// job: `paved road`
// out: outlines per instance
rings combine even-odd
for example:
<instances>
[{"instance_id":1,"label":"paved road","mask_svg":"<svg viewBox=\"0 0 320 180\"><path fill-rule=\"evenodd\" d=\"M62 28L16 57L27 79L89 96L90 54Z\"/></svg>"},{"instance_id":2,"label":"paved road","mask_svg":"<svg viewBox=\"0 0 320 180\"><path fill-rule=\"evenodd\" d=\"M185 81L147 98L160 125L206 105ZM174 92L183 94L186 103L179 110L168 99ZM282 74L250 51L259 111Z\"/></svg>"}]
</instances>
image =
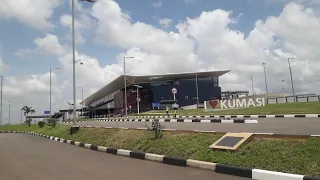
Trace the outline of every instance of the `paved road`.
<instances>
[{"instance_id":1,"label":"paved road","mask_svg":"<svg viewBox=\"0 0 320 180\"><path fill-rule=\"evenodd\" d=\"M162 123L167 129L190 130L202 130L206 131L229 132L241 132L264 133L291 134L300 135L320 135L320 118L260 118L258 120L258 124L232 124L210 123L174 123L170 122L166 123ZM103 122L96 121L92 122L86 122L78 123L78 125L85 126L115 127L138 128L143 128L146 122Z\"/></svg>"},{"instance_id":2,"label":"paved road","mask_svg":"<svg viewBox=\"0 0 320 180\"><path fill-rule=\"evenodd\" d=\"M53 141L36 136L25 134L0 134L0 179L7 180L53 180L88 179L103 180L107 179L118 180L124 180L128 179L133 180L166 180L170 179L177 180L192 180L196 179L211 180L244 180L248 178L243 178L215 173L211 171L206 171L197 169L178 167L149 161L133 159L94 151Z\"/></svg>"}]
</instances>

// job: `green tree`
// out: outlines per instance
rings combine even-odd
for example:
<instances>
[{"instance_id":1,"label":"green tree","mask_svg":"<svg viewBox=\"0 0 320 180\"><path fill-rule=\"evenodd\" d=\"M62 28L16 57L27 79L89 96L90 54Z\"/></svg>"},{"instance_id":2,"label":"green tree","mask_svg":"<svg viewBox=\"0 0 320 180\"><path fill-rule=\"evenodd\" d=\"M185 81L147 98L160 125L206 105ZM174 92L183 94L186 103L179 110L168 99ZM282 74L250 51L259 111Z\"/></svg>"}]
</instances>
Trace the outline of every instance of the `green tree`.
<instances>
[{"instance_id":1,"label":"green tree","mask_svg":"<svg viewBox=\"0 0 320 180\"><path fill-rule=\"evenodd\" d=\"M33 110L31 106L29 107L30 106L25 106L20 110L23 111L24 111L24 115L26 118L26 119L25 123L28 124L29 128L31 125L31 120L32 122L31 118L27 118L28 115L30 114L34 114L35 112L34 108Z\"/></svg>"}]
</instances>

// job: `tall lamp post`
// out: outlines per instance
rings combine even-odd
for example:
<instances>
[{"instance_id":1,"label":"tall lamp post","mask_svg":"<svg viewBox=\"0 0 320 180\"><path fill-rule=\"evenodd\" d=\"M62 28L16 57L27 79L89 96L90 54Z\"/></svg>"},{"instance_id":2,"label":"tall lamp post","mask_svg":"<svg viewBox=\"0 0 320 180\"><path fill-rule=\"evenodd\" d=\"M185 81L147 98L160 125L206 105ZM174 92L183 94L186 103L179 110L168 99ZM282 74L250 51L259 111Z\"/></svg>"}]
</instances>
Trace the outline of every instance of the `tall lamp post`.
<instances>
[{"instance_id":1,"label":"tall lamp post","mask_svg":"<svg viewBox=\"0 0 320 180\"><path fill-rule=\"evenodd\" d=\"M10 123L11 120L11 116L10 118L11 114L11 101L9 99L9 113L8 118L9 126L11 122Z\"/></svg>"},{"instance_id":2,"label":"tall lamp post","mask_svg":"<svg viewBox=\"0 0 320 180\"><path fill-rule=\"evenodd\" d=\"M251 75L249 75L251 79L252 91L252 95L255 95L254 88L253 76Z\"/></svg>"},{"instance_id":3,"label":"tall lamp post","mask_svg":"<svg viewBox=\"0 0 320 180\"><path fill-rule=\"evenodd\" d=\"M290 60L294 58L288 58L288 63L290 75L292 88L292 92L293 96L295 96L295 92L294 87L292 73L292 67L290 61Z\"/></svg>"},{"instance_id":4,"label":"tall lamp post","mask_svg":"<svg viewBox=\"0 0 320 180\"><path fill-rule=\"evenodd\" d=\"M137 103L137 113L138 115L140 111L139 106L140 101L139 92L139 88L143 88L144 87L137 85L133 85L137 88L136 91L133 92L137 92L136 93L137 98L136 96Z\"/></svg>"},{"instance_id":5,"label":"tall lamp post","mask_svg":"<svg viewBox=\"0 0 320 180\"><path fill-rule=\"evenodd\" d=\"M75 74L76 76L75 67L75 62L76 64L75 55L75 21L75 0L72 0L72 40L73 58L73 99L74 103L73 120L73 124L75 127L76 123L76 81ZM84 1L93 3L95 1L93 0L81 0L79 1Z\"/></svg>"},{"instance_id":6,"label":"tall lamp post","mask_svg":"<svg viewBox=\"0 0 320 180\"><path fill-rule=\"evenodd\" d=\"M0 76L1 78L1 93L0 97L1 95L1 100L0 104L1 108L0 106L1 111L0 122L0 127L2 124L3 117L2 119L3 115L3 110L2 105L3 99L2 94L3 96L3 76Z\"/></svg>"},{"instance_id":7,"label":"tall lamp post","mask_svg":"<svg viewBox=\"0 0 320 180\"><path fill-rule=\"evenodd\" d=\"M267 81L266 68L266 63L262 63L262 65L264 69L264 74L265 82L266 94L268 94L268 90Z\"/></svg>"},{"instance_id":8,"label":"tall lamp post","mask_svg":"<svg viewBox=\"0 0 320 180\"><path fill-rule=\"evenodd\" d=\"M50 119L52 115L52 68L50 68L50 101L49 99L50 103L49 101L50 105L49 109L50 113ZM56 68L54 69L58 69L60 68Z\"/></svg>"},{"instance_id":9,"label":"tall lamp post","mask_svg":"<svg viewBox=\"0 0 320 180\"><path fill-rule=\"evenodd\" d=\"M124 94L125 102L125 116L127 116L127 97L126 86L127 88L126 79L126 68L125 63L126 65L126 59L132 59L135 57L124 57L124 87L125 85L124 90L124 92L125 96Z\"/></svg>"}]
</instances>

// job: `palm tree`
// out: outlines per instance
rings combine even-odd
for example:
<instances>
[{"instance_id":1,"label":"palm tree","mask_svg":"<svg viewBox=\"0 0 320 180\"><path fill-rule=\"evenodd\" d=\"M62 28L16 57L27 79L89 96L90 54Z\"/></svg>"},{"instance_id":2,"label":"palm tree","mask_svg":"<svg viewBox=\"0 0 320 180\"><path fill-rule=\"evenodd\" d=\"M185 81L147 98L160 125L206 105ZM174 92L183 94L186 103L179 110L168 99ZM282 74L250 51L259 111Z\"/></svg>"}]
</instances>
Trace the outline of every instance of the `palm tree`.
<instances>
[{"instance_id":1,"label":"palm tree","mask_svg":"<svg viewBox=\"0 0 320 180\"><path fill-rule=\"evenodd\" d=\"M34 114L35 112L34 108L33 110L31 106L29 107L30 106L25 106L20 110L23 111L24 111L24 115L26 118L26 119L25 123L29 125L30 128L30 122L31 124L30 120L31 119L27 120L27 117L29 113L31 114Z\"/></svg>"}]
</instances>

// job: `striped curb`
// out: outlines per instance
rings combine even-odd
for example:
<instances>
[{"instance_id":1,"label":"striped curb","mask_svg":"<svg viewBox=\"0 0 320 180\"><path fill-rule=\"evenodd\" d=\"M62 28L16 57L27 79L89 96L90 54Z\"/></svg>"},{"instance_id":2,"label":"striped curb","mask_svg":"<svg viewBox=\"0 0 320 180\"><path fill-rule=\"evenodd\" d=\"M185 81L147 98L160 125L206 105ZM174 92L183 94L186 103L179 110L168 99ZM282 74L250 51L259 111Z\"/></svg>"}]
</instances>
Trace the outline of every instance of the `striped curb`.
<instances>
[{"instance_id":1,"label":"striped curb","mask_svg":"<svg viewBox=\"0 0 320 180\"><path fill-rule=\"evenodd\" d=\"M176 116L179 118L320 118L320 114L280 114L276 115L198 115ZM121 118L174 118L174 116L128 116L126 117L118 117ZM100 119L106 119L104 118L97 118Z\"/></svg>"},{"instance_id":2,"label":"striped curb","mask_svg":"<svg viewBox=\"0 0 320 180\"><path fill-rule=\"evenodd\" d=\"M92 121L109 122L150 122L154 120L156 121L163 122L175 122L192 123L240 123L253 124L258 123L258 120L244 119L101 119L99 120L97 119ZM76 121L79 122L92 122L90 121ZM73 122L61 122L67 124Z\"/></svg>"},{"instance_id":3,"label":"striped curb","mask_svg":"<svg viewBox=\"0 0 320 180\"><path fill-rule=\"evenodd\" d=\"M85 143L65 139L57 137L40 134L32 132L12 131L0 131L2 133L25 133L34 135L50 139L59 142L74 145L96 151L117 155L129 157L136 159L153 161L175 166L188 167L210 170L219 173L237 176L249 178L259 180L281 179L282 180L320 180L320 178L309 177L309 176L293 174L278 172L256 169L226 165L189 159L187 159L155 154L150 153L138 152L128 150L112 148Z\"/></svg>"}]
</instances>

